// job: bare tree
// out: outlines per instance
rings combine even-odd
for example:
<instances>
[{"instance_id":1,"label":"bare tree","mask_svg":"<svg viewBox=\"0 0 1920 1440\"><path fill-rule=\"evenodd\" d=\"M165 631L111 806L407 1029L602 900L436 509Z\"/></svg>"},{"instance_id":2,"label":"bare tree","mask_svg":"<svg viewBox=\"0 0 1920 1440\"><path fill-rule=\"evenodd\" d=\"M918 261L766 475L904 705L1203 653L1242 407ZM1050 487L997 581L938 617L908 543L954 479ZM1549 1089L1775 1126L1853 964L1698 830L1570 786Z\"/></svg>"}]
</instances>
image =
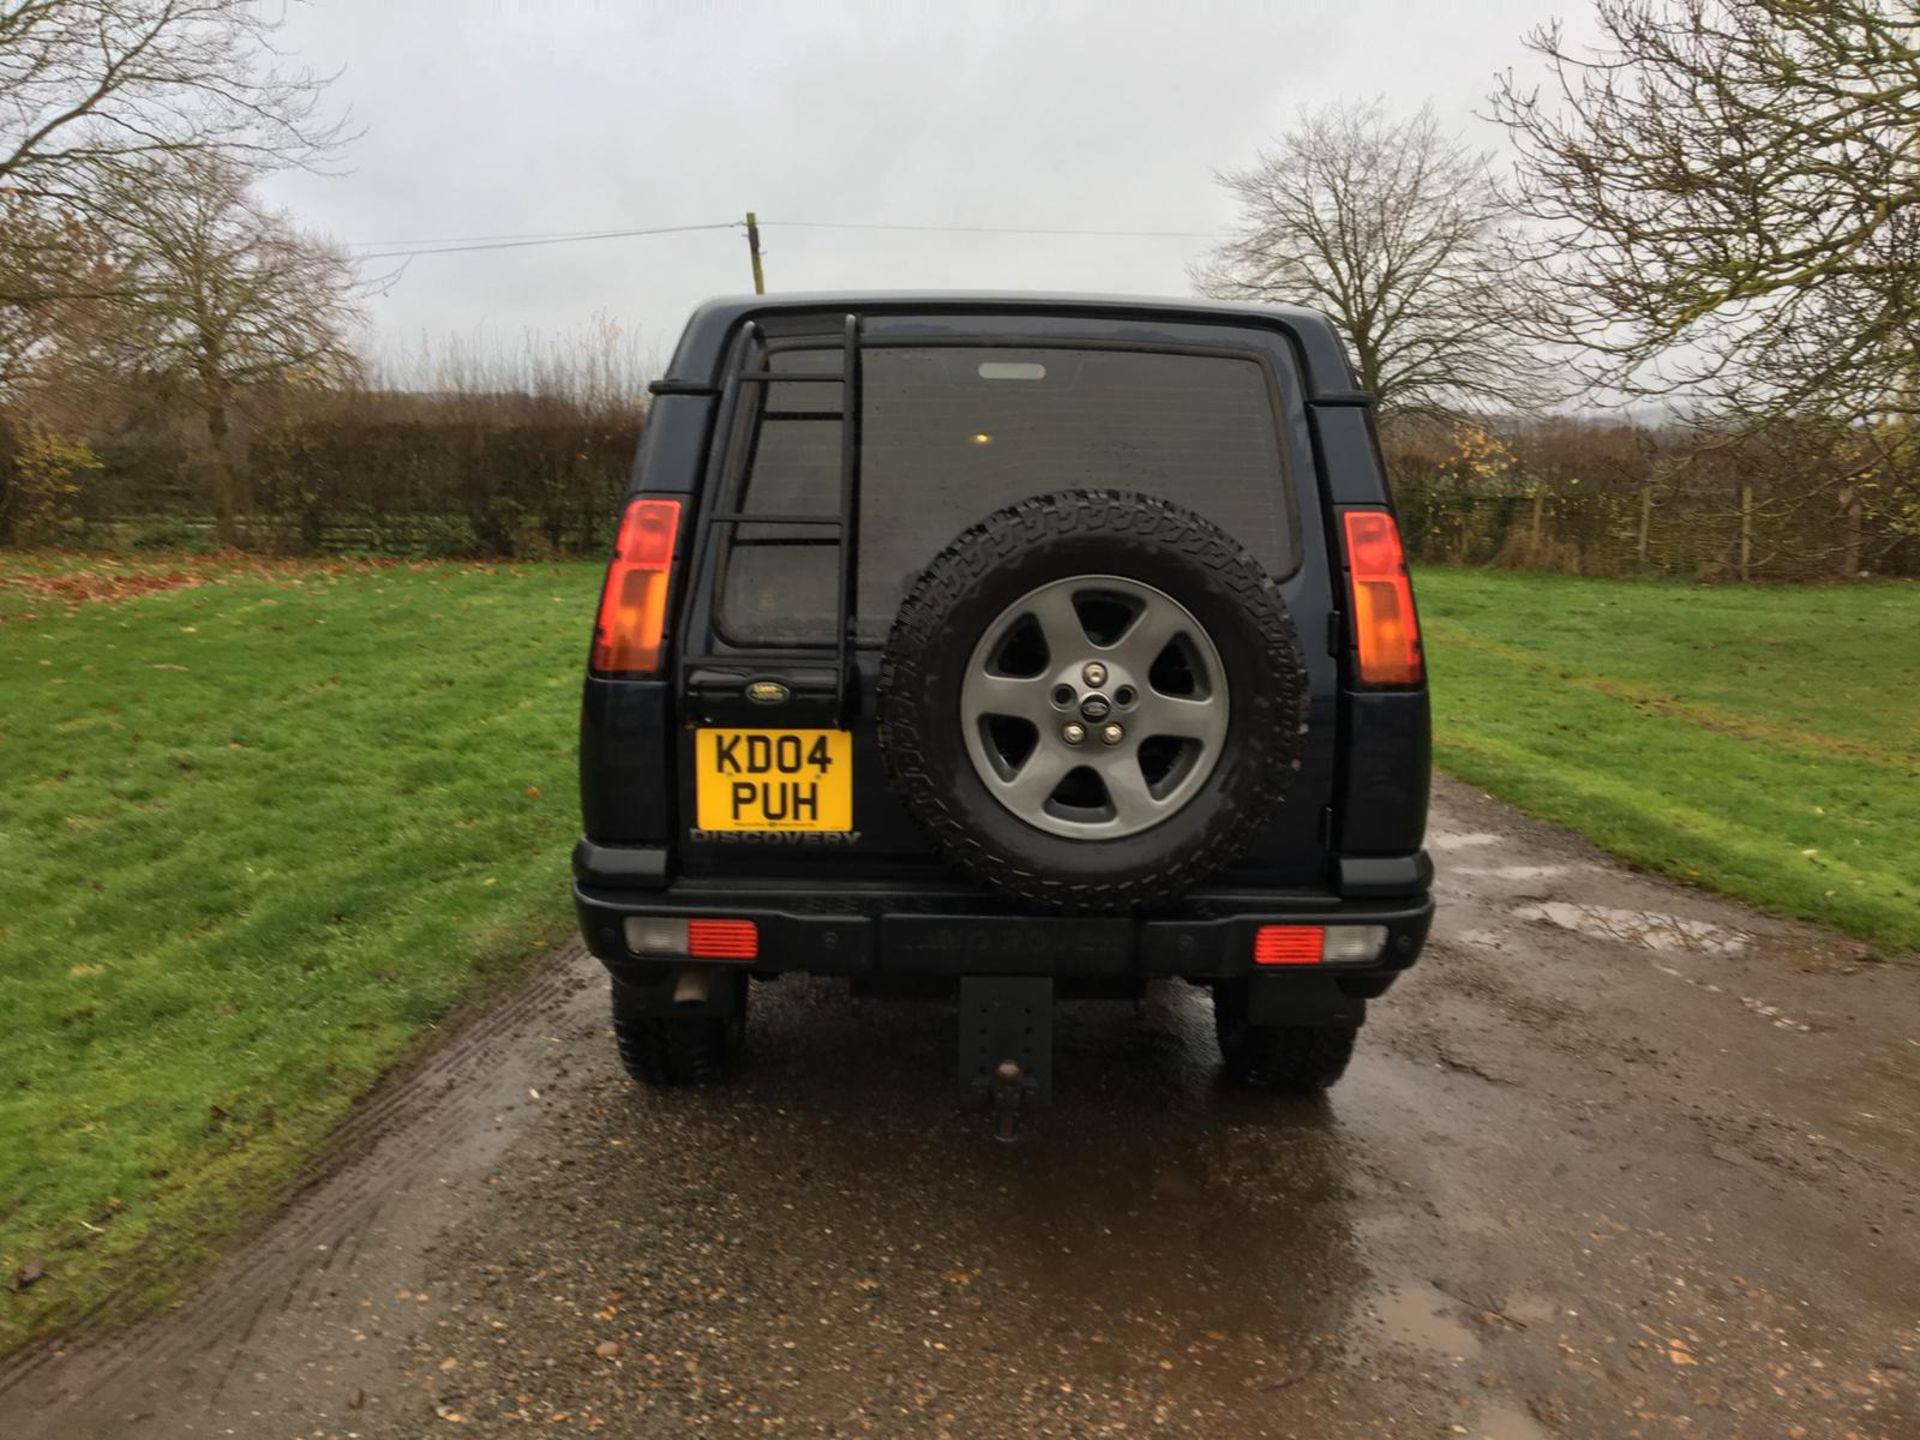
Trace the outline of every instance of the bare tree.
<instances>
[{"instance_id":1,"label":"bare tree","mask_svg":"<svg viewBox=\"0 0 1920 1440\"><path fill-rule=\"evenodd\" d=\"M315 163L343 140L341 127L319 111L324 80L308 71L281 69L271 43L280 18L257 0L12 0L0 5L0 192L37 210L57 232L57 218L94 217L100 198L119 178L159 157L216 153L238 167L254 170ZM0 305L89 297L87 281L73 266L54 263L0 263ZM12 226L0 239L4 251L15 233Z\"/></svg>"},{"instance_id":2,"label":"bare tree","mask_svg":"<svg viewBox=\"0 0 1920 1440\"><path fill-rule=\"evenodd\" d=\"M1542 254L1565 301L1559 338L1579 347L1590 379L1632 394L1683 395L1709 419L1743 430L1781 416L1819 414L1841 423L1892 414L1911 420L1920 406L1920 10L1907 0L1599 0L1600 45L1576 52L1556 24L1527 37L1553 76L1546 97L1507 76L1492 104L1521 147L1520 201L1545 241Z\"/></svg>"},{"instance_id":3,"label":"bare tree","mask_svg":"<svg viewBox=\"0 0 1920 1440\"><path fill-rule=\"evenodd\" d=\"M109 307L119 319L100 359L106 368L145 389L181 401L204 424L208 487L223 538L231 538L237 519L248 508L246 473L235 430L250 405L280 396L290 389L337 384L357 374L359 363L348 337L357 322L360 285L348 257L331 245L295 231L284 217L261 206L249 193L246 171L215 155L191 152L128 166L97 201L131 281Z\"/></svg>"},{"instance_id":4,"label":"bare tree","mask_svg":"<svg viewBox=\"0 0 1920 1440\"><path fill-rule=\"evenodd\" d=\"M0 185L82 206L103 173L160 154L217 151L236 164L272 167L313 162L340 142L340 127L319 114L323 79L306 70L285 71L274 64L273 36L281 21L272 7L253 0L16 0L0 12Z\"/></svg>"},{"instance_id":5,"label":"bare tree","mask_svg":"<svg viewBox=\"0 0 1920 1440\"><path fill-rule=\"evenodd\" d=\"M1485 409L1541 399L1542 366L1516 335L1516 303L1523 292L1501 232L1509 213L1488 173L1487 159L1442 132L1430 106L1398 120L1377 102L1306 111L1253 166L1216 177L1242 205L1238 232L1193 273L1198 289L1212 297L1314 305L1328 311L1348 336L1361 385L1389 412Z\"/></svg>"}]
</instances>

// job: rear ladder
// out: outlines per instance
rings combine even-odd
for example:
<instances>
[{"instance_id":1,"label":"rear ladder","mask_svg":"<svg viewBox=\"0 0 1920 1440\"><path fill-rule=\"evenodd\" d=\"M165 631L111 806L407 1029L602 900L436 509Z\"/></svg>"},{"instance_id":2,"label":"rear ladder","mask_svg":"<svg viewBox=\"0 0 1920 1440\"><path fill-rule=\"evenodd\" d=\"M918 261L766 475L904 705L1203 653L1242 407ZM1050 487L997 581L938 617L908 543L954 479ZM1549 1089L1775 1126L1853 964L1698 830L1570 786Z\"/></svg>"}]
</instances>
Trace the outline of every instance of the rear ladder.
<instances>
[{"instance_id":1,"label":"rear ladder","mask_svg":"<svg viewBox=\"0 0 1920 1440\"><path fill-rule=\"evenodd\" d=\"M861 318L848 312L842 330L842 364L838 373L776 372L770 368L757 325L746 324L741 365L732 378L736 386L840 384L841 409L769 410L762 404L754 419L755 439L748 451L757 451L758 426L765 421L837 422L841 426L838 513L828 516L716 510L702 517L699 554L712 555L709 540L714 530L749 524L793 526L826 532L817 536L793 537L778 543L837 546L834 651L830 694L796 695L799 701L829 699L834 728L847 728L856 706L854 644L860 487ZM806 651L746 649L683 654L678 663L678 692L689 699L701 724L728 719L709 704L715 692L741 694L755 673L771 670L793 678ZM759 354L761 368L747 368Z\"/></svg>"}]
</instances>

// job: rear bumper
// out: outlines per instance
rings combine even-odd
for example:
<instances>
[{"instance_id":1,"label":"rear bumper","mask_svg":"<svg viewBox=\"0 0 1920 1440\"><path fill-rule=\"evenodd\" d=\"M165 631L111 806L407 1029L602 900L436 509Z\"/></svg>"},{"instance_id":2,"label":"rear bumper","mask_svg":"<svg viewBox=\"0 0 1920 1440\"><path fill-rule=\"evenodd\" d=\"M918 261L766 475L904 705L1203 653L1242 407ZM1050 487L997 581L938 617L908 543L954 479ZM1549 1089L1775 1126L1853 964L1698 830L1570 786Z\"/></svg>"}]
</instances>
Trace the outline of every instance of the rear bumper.
<instances>
[{"instance_id":1,"label":"rear bumper","mask_svg":"<svg viewBox=\"0 0 1920 1440\"><path fill-rule=\"evenodd\" d=\"M699 962L738 965L764 975L790 972L869 978L1003 975L1118 981L1170 976L1205 981L1284 971L1338 976L1354 995L1378 994L1419 957L1431 921L1434 903L1428 893L1358 899L1275 891L1198 891L1170 912L1139 917L1053 917L1017 912L969 890L912 888L874 883L841 885L832 890L683 882L652 890L626 890L575 883L575 900L583 939L616 979L644 984L674 958L636 955L626 944L625 922L629 917L750 919L758 928L758 953L752 960ZM1378 960L1280 967L1253 964L1254 933L1262 925L1384 925L1387 941Z\"/></svg>"}]
</instances>

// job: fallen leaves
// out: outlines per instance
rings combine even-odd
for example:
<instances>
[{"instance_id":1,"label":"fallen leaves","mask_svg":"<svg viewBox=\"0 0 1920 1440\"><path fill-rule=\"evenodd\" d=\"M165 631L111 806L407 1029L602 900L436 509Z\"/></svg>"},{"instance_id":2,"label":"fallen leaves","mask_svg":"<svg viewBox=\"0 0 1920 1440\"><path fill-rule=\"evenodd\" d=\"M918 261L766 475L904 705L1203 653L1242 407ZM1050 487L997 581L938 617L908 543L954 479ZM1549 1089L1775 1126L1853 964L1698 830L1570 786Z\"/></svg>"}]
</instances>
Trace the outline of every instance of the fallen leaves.
<instances>
[{"instance_id":1,"label":"fallen leaves","mask_svg":"<svg viewBox=\"0 0 1920 1440\"><path fill-rule=\"evenodd\" d=\"M0 576L0 588L22 592L40 600L58 602L74 607L89 603L116 602L175 589L195 587L203 581L180 569L146 573L108 568L88 568L53 574L15 574Z\"/></svg>"}]
</instances>

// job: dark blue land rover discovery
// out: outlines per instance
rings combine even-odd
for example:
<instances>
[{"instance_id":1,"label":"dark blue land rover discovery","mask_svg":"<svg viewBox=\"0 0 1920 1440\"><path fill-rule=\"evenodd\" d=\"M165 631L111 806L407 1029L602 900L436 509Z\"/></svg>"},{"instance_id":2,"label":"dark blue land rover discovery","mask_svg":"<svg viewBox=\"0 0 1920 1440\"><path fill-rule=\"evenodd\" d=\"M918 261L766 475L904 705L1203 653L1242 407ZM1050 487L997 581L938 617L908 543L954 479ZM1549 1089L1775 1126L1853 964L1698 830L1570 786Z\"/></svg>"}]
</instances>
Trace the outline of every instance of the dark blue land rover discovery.
<instances>
[{"instance_id":1,"label":"dark blue land rover discovery","mask_svg":"<svg viewBox=\"0 0 1920 1440\"><path fill-rule=\"evenodd\" d=\"M751 983L792 971L847 978L856 992L957 996L962 1080L1006 1106L1047 1098L1055 996L1136 997L1155 980L1209 987L1226 1071L1242 1083L1311 1093L1342 1074L1367 1009L1418 956L1431 919L1431 867L1422 848L1429 782L1429 712L1418 623L1369 412L1328 321L1303 309L1073 296L888 294L720 299L695 312L653 400L605 583L585 682L580 757L584 833L573 855L580 928L611 974L619 1050L636 1078L661 1084L721 1079L740 1053Z\"/></svg>"}]
</instances>

